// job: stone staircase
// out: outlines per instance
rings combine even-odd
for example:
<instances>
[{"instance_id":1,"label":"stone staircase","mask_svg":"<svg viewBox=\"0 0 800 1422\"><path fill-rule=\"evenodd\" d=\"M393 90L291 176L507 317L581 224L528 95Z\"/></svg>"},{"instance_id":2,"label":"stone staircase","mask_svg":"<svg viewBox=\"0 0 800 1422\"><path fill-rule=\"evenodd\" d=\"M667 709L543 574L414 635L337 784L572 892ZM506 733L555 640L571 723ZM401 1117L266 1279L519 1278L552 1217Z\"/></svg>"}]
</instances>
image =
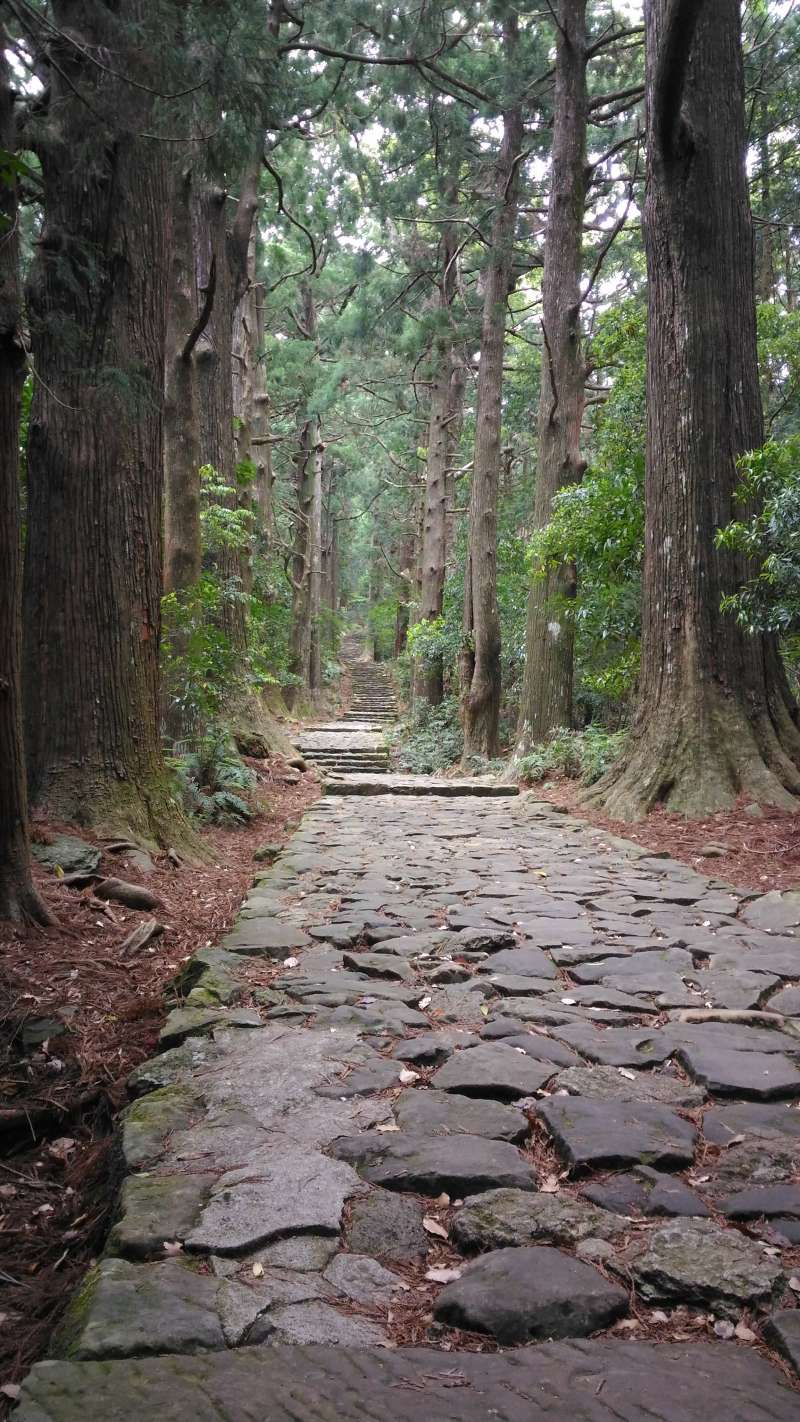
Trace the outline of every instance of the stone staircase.
<instances>
[{"instance_id":1,"label":"stone staircase","mask_svg":"<svg viewBox=\"0 0 800 1422\"><path fill-rule=\"evenodd\" d=\"M348 667L352 691L351 701L341 720L306 728L298 743L299 750L308 762L318 765L325 775L381 775L389 772L389 752L385 737L386 729L396 721L398 708L392 675L388 666L364 660L363 640L356 634L351 634L343 640L341 655L343 663Z\"/></svg>"}]
</instances>

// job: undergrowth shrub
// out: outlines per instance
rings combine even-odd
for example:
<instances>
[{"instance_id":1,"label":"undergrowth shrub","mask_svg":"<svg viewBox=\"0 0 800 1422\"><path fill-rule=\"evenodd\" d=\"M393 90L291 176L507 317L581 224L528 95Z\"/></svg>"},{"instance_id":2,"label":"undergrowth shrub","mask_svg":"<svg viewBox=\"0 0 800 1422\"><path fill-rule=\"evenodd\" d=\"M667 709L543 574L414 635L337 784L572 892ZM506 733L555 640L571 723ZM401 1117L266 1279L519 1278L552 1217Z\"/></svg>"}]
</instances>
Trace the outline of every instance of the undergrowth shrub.
<instances>
[{"instance_id":1,"label":"undergrowth shrub","mask_svg":"<svg viewBox=\"0 0 800 1422\"><path fill-rule=\"evenodd\" d=\"M459 760L463 750L463 732L459 722L457 698L445 698L439 706L432 707L423 702L418 708L409 723L402 729L399 750L399 761L402 768L416 774L430 774L447 767Z\"/></svg>"},{"instance_id":2,"label":"undergrowth shrub","mask_svg":"<svg viewBox=\"0 0 800 1422\"><path fill-rule=\"evenodd\" d=\"M556 732L550 741L539 744L517 762L516 766L519 779L530 782L540 781L550 774L560 773L570 778L580 779L584 784L592 784L606 772L622 752L626 733L624 730L611 732L599 725L591 725L580 732L562 728Z\"/></svg>"},{"instance_id":3,"label":"undergrowth shrub","mask_svg":"<svg viewBox=\"0 0 800 1422\"><path fill-rule=\"evenodd\" d=\"M204 822L236 827L254 818L255 810L246 796L256 788L257 780L255 774L243 761L227 728L217 723L199 741L195 751L188 750L172 762L187 809Z\"/></svg>"}]
</instances>

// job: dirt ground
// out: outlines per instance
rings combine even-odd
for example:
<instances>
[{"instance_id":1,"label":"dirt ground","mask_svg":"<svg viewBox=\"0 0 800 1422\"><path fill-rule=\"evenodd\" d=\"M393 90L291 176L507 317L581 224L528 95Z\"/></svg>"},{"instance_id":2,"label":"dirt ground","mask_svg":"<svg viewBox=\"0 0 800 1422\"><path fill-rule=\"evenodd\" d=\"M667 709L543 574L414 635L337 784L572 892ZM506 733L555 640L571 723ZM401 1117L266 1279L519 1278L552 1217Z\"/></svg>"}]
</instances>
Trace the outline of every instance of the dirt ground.
<instances>
[{"instance_id":1,"label":"dirt ground","mask_svg":"<svg viewBox=\"0 0 800 1422\"><path fill-rule=\"evenodd\" d=\"M321 789L315 773L299 774L277 760L248 762L258 775L258 816L245 828L202 831L212 859L204 865L173 864L166 855L155 858L152 870L138 869L125 850L104 852L99 871L147 887L163 905L150 914L103 902L91 890L66 887L52 871L36 868L36 882L58 920L56 928L0 931L0 1417L14 1399L16 1382L41 1353L69 1295L106 1237L113 1198L112 1137L115 1115L127 1102L126 1080L133 1067L153 1054L165 1012L164 989L196 947L216 941L230 926L259 866L252 857L259 844L285 842ZM152 916L165 927L143 950L122 957L119 948L134 928ZM33 838L45 843L57 832L92 839L72 826L34 822Z\"/></svg>"},{"instance_id":2,"label":"dirt ground","mask_svg":"<svg viewBox=\"0 0 800 1422\"><path fill-rule=\"evenodd\" d=\"M537 796L562 807L593 824L657 852L666 852L708 876L736 887L762 892L800 888L800 814L782 810L763 809L759 817L752 817L743 801L730 811L716 813L697 821L688 821L682 816L659 809L654 810L645 821L632 824L612 820L581 805L582 787L574 780L552 777L547 782L529 787Z\"/></svg>"}]
</instances>

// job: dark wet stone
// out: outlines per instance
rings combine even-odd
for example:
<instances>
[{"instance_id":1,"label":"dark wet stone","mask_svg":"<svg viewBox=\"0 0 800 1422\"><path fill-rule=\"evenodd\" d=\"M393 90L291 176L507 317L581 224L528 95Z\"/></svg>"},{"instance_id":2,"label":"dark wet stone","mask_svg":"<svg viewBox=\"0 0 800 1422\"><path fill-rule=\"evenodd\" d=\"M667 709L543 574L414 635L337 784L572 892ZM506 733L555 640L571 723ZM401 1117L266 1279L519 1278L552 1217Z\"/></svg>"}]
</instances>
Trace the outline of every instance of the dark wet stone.
<instances>
[{"instance_id":1,"label":"dark wet stone","mask_svg":"<svg viewBox=\"0 0 800 1422\"><path fill-rule=\"evenodd\" d=\"M490 973L482 977L481 981L485 982L493 995L506 997L545 996L552 993L554 987L552 980L513 975L509 973L503 974Z\"/></svg>"},{"instance_id":2,"label":"dark wet stone","mask_svg":"<svg viewBox=\"0 0 800 1422\"><path fill-rule=\"evenodd\" d=\"M676 1045L703 1047L712 1046L742 1052L783 1053L789 1055L800 1052L800 1042L796 1036L779 1030L777 1021L775 1027L756 1028L728 1022L717 1022L712 1021L697 1024L670 1022L666 1030Z\"/></svg>"},{"instance_id":3,"label":"dark wet stone","mask_svg":"<svg viewBox=\"0 0 800 1422\"><path fill-rule=\"evenodd\" d=\"M616 1067L595 1065L569 1068L558 1075L553 1084L553 1090L566 1090L570 1095L585 1096L604 1101L628 1101L651 1102L674 1107L692 1108L703 1103L706 1095L701 1089L686 1082L679 1077L654 1071L632 1073L633 1081Z\"/></svg>"},{"instance_id":4,"label":"dark wet stone","mask_svg":"<svg viewBox=\"0 0 800 1422\"><path fill-rule=\"evenodd\" d=\"M361 1168L361 1173L366 1180L394 1190L435 1195L446 1192L454 1198L496 1187L534 1189L533 1171L516 1149L508 1143L464 1135L423 1138L390 1135L383 1137L385 1142L380 1156Z\"/></svg>"},{"instance_id":5,"label":"dark wet stone","mask_svg":"<svg viewBox=\"0 0 800 1422\"><path fill-rule=\"evenodd\" d=\"M538 1061L549 1062L558 1067L580 1066L580 1058L568 1048L556 1039L547 1037L543 1033L519 1032L519 1024L515 1024L516 1030L513 1034L503 1035L502 1039L505 1045L521 1051ZM489 1035L488 1028L481 1031L481 1036Z\"/></svg>"},{"instance_id":6,"label":"dark wet stone","mask_svg":"<svg viewBox=\"0 0 800 1422\"><path fill-rule=\"evenodd\" d=\"M772 1314L766 1321L763 1329L765 1338L791 1365L796 1374L800 1377L800 1309L782 1309Z\"/></svg>"},{"instance_id":7,"label":"dark wet stone","mask_svg":"<svg viewBox=\"0 0 800 1422\"><path fill-rule=\"evenodd\" d=\"M549 957L540 949L526 945L512 949L508 949L495 953L492 957L479 971L493 974L508 974L516 976L550 980L556 978L556 971Z\"/></svg>"},{"instance_id":8,"label":"dark wet stone","mask_svg":"<svg viewBox=\"0 0 800 1422\"><path fill-rule=\"evenodd\" d=\"M638 1068L659 1065L668 1059L674 1049L674 1042L666 1031L637 1028L609 1028L601 1031L588 1024L582 1024L558 1027L554 1033L558 1039L567 1043L588 1060L611 1066Z\"/></svg>"},{"instance_id":9,"label":"dark wet stone","mask_svg":"<svg viewBox=\"0 0 800 1422\"><path fill-rule=\"evenodd\" d=\"M457 951L484 952L491 954L496 954L506 948L515 946L516 940L511 929L469 927L460 931L456 938Z\"/></svg>"},{"instance_id":10,"label":"dark wet stone","mask_svg":"<svg viewBox=\"0 0 800 1422\"><path fill-rule=\"evenodd\" d=\"M623 1215L639 1213L648 1216L684 1216L707 1217L711 1211L699 1195L677 1178L658 1172L644 1165L627 1174L611 1176L605 1180L585 1186L582 1190L582 1195L604 1209Z\"/></svg>"},{"instance_id":11,"label":"dark wet stone","mask_svg":"<svg viewBox=\"0 0 800 1422\"><path fill-rule=\"evenodd\" d=\"M272 917L258 917L238 921L233 929L221 942L222 948L241 954L253 956L261 955L279 960L312 942L307 933L294 925L282 922Z\"/></svg>"},{"instance_id":12,"label":"dark wet stone","mask_svg":"<svg viewBox=\"0 0 800 1422\"><path fill-rule=\"evenodd\" d=\"M703 1133L708 1142L728 1146L734 1136L748 1136L757 1140L787 1142L792 1139L800 1143L800 1112L782 1104L765 1104L746 1102L716 1106L706 1112L703 1118Z\"/></svg>"},{"instance_id":13,"label":"dark wet stone","mask_svg":"<svg viewBox=\"0 0 800 1422\"><path fill-rule=\"evenodd\" d=\"M540 1089L554 1074L554 1065L533 1060L503 1043L483 1043L478 1046L455 1054L432 1078L432 1086L445 1091L454 1091L458 1094L509 1100L530 1096Z\"/></svg>"},{"instance_id":14,"label":"dark wet stone","mask_svg":"<svg viewBox=\"0 0 800 1422\"><path fill-rule=\"evenodd\" d=\"M626 958L619 958L583 963L571 968L572 975L578 983L605 983L632 992L660 992L670 988L681 979L682 974L692 974L694 970L691 957L687 952L677 949L666 949L662 951L643 951Z\"/></svg>"},{"instance_id":15,"label":"dark wet stone","mask_svg":"<svg viewBox=\"0 0 800 1422\"><path fill-rule=\"evenodd\" d=\"M78 873L93 874L100 864L101 856L100 850L77 837L68 835L54 835L48 844L33 842L31 846L31 852L37 862L54 871L58 866L65 874Z\"/></svg>"},{"instance_id":16,"label":"dark wet stone","mask_svg":"<svg viewBox=\"0 0 800 1422\"><path fill-rule=\"evenodd\" d=\"M461 1278L446 1286L435 1301L434 1317L453 1326L489 1334L505 1346L533 1340L585 1336L610 1324L627 1310L627 1294L592 1267L545 1245L540 1247L500 1249L482 1257L466 1268Z\"/></svg>"},{"instance_id":17,"label":"dark wet stone","mask_svg":"<svg viewBox=\"0 0 800 1422\"><path fill-rule=\"evenodd\" d=\"M523 1141L529 1131L529 1123L521 1111L492 1100L482 1100L441 1091L413 1089L403 1092L394 1104L394 1112L398 1122L404 1131L418 1135L443 1135L464 1134L517 1143Z\"/></svg>"},{"instance_id":18,"label":"dark wet stone","mask_svg":"<svg viewBox=\"0 0 800 1422\"><path fill-rule=\"evenodd\" d=\"M743 1308L767 1305L780 1294L785 1279L779 1264L764 1252L763 1247L734 1230L722 1228L708 1219L674 1219L648 1236L643 1251L626 1262L641 1298L648 1302L686 1304L711 1308L719 1315L737 1320Z\"/></svg>"},{"instance_id":19,"label":"dark wet stone","mask_svg":"<svg viewBox=\"0 0 800 1422\"><path fill-rule=\"evenodd\" d=\"M787 1181L771 1185L760 1186L717 1199L716 1206L719 1211L730 1218L748 1220L762 1217L783 1216L800 1220L800 1184Z\"/></svg>"},{"instance_id":20,"label":"dark wet stone","mask_svg":"<svg viewBox=\"0 0 800 1422\"><path fill-rule=\"evenodd\" d=\"M693 1125L661 1105L596 1101L580 1097L553 1097L537 1106L536 1110L547 1126L565 1160L576 1169L626 1166L638 1164L646 1164L667 1169L679 1169L692 1163L697 1133Z\"/></svg>"},{"instance_id":21,"label":"dark wet stone","mask_svg":"<svg viewBox=\"0 0 800 1422\"><path fill-rule=\"evenodd\" d=\"M565 1192L543 1193L506 1189L490 1191L468 1198L455 1217L451 1232L456 1245L468 1252L540 1243L573 1247L586 1238L606 1239L615 1238L625 1231L628 1226L613 1215Z\"/></svg>"},{"instance_id":22,"label":"dark wet stone","mask_svg":"<svg viewBox=\"0 0 800 1422\"><path fill-rule=\"evenodd\" d=\"M430 1242L422 1226L423 1210L418 1201L386 1190L375 1188L366 1195L352 1201L345 1237L348 1246L353 1252L393 1260L407 1260L426 1255Z\"/></svg>"},{"instance_id":23,"label":"dark wet stone","mask_svg":"<svg viewBox=\"0 0 800 1422\"><path fill-rule=\"evenodd\" d=\"M448 1059L457 1047L468 1047L475 1044L478 1039L474 1034L444 1029L439 1031L427 1032L398 1045L393 1054L396 1060L414 1065L431 1066L438 1066Z\"/></svg>"},{"instance_id":24,"label":"dark wet stone","mask_svg":"<svg viewBox=\"0 0 800 1422\"><path fill-rule=\"evenodd\" d=\"M374 978L409 982L413 977L411 969L401 960L389 954L373 953L344 953L343 958L344 966L352 971Z\"/></svg>"},{"instance_id":25,"label":"dark wet stone","mask_svg":"<svg viewBox=\"0 0 800 1422\"><path fill-rule=\"evenodd\" d=\"M800 1070L787 1058L775 1053L742 1052L711 1044L703 1045L679 1046L677 1055L692 1077L714 1095L735 1096L764 1101L800 1097Z\"/></svg>"},{"instance_id":26,"label":"dark wet stone","mask_svg":"<svg viewBox=\"0 0 800 1422\"><path fill-rule=\"evenodd\" d=\"M400 1063L378 1060L372 1064L352 1071L342 1078L327 1085L316 1088L316 1094L323 1097L341 1099L346 1099L389 1089L400 1084Z\"/></svg>"}]
</instances>

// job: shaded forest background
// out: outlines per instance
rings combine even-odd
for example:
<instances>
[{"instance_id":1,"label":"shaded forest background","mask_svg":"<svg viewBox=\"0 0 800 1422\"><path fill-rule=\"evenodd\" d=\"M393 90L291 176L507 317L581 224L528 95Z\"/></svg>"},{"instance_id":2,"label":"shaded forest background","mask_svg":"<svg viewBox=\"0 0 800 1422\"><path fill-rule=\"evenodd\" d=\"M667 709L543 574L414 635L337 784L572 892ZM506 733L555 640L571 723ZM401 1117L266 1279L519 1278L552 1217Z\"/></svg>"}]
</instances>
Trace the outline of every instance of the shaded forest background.
<instances>
[{"instance_id":1,"label":"shaded forest background","mask_svg":"<svg viewBox=\"0 0 800 1422\"><path fill-rule=\"evenodd\" d=\"M291 754L278 718L307 715L338 679L342 630L360 625L376 658L396 660L409 712L396 749L407 769L489 771L536 779L560 769L594 786L595 804L625 819L662 804L694 816L735 804L793 806L800 786L800 738L793 698L800 658L800 331L797 200L800 19L784 0L621 3L562 0L524 7L488 0L454 6L152 0L5 0L0 107L3 149L0 345L3 453L0 774L4 847L0 907L10 917L47 917L27 877L27 812L194 852L197 822L247 820L248 755Z\"/></svg>"}]
</instances>

